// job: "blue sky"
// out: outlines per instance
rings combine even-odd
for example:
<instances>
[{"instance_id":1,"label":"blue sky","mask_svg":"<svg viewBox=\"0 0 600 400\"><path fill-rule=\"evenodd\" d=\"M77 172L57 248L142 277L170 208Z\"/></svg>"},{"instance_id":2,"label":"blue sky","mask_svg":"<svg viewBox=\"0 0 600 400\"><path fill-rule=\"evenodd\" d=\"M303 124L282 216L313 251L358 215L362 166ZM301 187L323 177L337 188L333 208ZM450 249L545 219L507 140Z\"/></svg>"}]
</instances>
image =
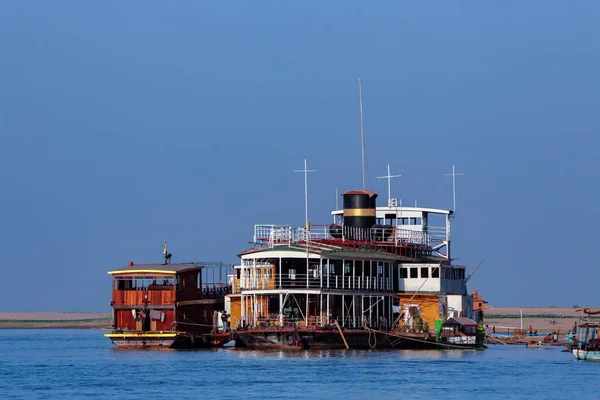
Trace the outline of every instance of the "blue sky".
<instances>
[{"instance_id":1,"label":"blue sky","mask_svg":"<svg viewBox=\"0 0 600 400\"><path fill-rule=\"evenodd\" d=\"M600 274L594 246L600 217L598 177L600 82L600 4L594 1L380 2L337 1L309 2L12 1L0 5L0 141L3 150L0 165L2 183L0 237L4 252L0 266L5 282L0 293L0 311L108 311L111 283L105 271L128 263L160 261L163 240L167 239L175 261L204 260L237 261L236 255L250 245L254 223L302 223L304 217L303 176L292 171L302 168L304 157L317 173L309 175L309 213L313 223L329 223L337 188L342 191L361 187L357 76L363 76L368 188L378 191L384 205L387 184L375 178L386 173L386 163L403 176L392 183L393 196L429 207L451 208L451 185L444 185L453 163L464 175L457 179L457 215L453 226L454 256L470 268L486 259L469 283L494 305L600 305L595 291Z\"/></svg>"}]
</instances>

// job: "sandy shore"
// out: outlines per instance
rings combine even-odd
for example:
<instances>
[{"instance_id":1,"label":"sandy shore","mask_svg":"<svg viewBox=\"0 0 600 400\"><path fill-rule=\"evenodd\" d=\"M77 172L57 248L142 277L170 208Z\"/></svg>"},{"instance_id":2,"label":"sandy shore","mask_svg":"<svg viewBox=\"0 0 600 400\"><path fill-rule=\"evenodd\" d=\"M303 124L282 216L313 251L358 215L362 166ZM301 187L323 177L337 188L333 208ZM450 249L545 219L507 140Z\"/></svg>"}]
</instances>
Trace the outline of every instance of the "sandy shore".
<instances>
[{"instance_id":1,"label":"sandy shore","mask_svg":"<svg viewBox=\"0 0 600 400\"><path fill-rule=\"evenodd\" d=\"M484 313L484 323L491 328L496 327L496 333L502 333L511 332L516 328L528 330L530 325L533 331L544 332L551 332L557 330L563 332L567 332L573 328L575 322L580 323L584 314L576 309L572 308L546 307L490 307ZM522 325L520 316L522 311L523 316Z\"/></svg>"},{"instance_id":2,"label":"sandy shore","mask_svg":"<svg viewBox=\"0 0 600 400\"><path fill-rule=\"evenodd\" d=\"M0 312L0 328L71 328L94 329L110 328L112 321L111 313L77 313L55 312L12 313L11 312Z\"/></svg>"}]
</instances>

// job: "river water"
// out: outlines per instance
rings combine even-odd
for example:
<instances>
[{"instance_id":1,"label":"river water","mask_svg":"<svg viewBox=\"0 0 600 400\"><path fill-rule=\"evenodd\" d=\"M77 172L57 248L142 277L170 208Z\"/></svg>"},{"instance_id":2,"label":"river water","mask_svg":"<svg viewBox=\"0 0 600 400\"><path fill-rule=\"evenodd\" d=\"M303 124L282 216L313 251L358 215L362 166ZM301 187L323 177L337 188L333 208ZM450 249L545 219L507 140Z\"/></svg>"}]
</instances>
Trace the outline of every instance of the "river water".
<instances>
[{"instance_id":1,"label":"river water","mask_svg":"<svg viewBox=\"0 0 600 400\"><path fill-rule=\"evenodd\" d=\"M292 398L391 399L471 398L484 399L538 398L547 399L600 399L600 363L577 361L559 348L527 349L523 346L510 348L500 345L491 345L487 350L401 351L253 351L229 349L186 351L165 350L155 351L117 350L100 330L0 330L0 398L112 398L116 399L187 398L193 399L226 397L288 399Z\"/></svg>"}]
</instances>

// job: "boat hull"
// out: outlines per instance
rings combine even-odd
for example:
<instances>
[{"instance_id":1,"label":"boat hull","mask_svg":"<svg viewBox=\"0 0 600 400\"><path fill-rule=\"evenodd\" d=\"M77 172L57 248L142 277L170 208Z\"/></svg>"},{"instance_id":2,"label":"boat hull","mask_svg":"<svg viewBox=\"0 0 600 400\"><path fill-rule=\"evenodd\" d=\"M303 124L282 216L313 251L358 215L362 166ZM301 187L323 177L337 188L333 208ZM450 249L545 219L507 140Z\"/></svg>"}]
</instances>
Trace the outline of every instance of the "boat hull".
<instances>
[{"instance_id":1,"label":"boat hull","mask_svg":"<svg viewBox=\"0 0 600 400\"><path fill-rule=\"evenodd\" d=\"M600 351L590 351L579 349L572 349L572 353L578 360L599 361L600 361Z\"/></svg>"},{"instance_id":2,"label":"boat hull","mask_svg":"<svg viewBox=\"0 0 600 400\"><path fill-rule=\"evenodd\" d=\"M305 330L279 329L281 330L258 330L236 331L235 336L235 348L260 349L287 350L316 349L346 349L345 339L349 349L445 349L452 348L465 349L482 348L481 344L462 344L438 343L436 338L424 333L399 333L357 329L358 330L343 330L343 336L336 330L323 330L319 329Z\"/></svg>"},{"instance_id":3,"label":"boat hull","mask_svg":"<svg viewBox=\"0 0 600 400\"><path fill-rule=\"evenodd\" d=\"M103 335L108 338L120 349L199 349L206 348L221 347L232 339L230 332L215 334L194 334L183 332L111 332L113 333Z\"/></svg>"}]
</instances>

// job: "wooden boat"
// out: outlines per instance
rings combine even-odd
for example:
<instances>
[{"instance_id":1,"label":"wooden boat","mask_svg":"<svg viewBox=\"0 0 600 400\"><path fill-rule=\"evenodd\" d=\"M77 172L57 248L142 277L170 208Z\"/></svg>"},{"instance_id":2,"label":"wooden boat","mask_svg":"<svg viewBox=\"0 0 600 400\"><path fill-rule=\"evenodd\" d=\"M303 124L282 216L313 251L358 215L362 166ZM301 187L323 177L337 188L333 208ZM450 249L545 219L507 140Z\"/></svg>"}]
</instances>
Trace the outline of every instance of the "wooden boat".
<instances>
[{"instance_id":1,"label":"wooden boat","mask_svg":"<svg viewBox=\"0 0 600 400\"><path fill-rule=\"evenodd\" d=\"M483 337L478 337L478 323L469 318L463 317L456 317L454 318L450 318L443 322L441 326L440 337L440 342L443 343L459 346L473 347L477 347L483 343Z\"/></svg>"},{"instance_id":2,"label":"wooden boat","mask_svg":"<svg viewBox=\"0 0 600 400\"><path fill-rule=\"evenodd\" d=\"M590 315L595 315L600 314L600 309L596 309L584 308L583 311L585 314Z\"/></svg>"},{"instance_id":3,"label":"wooden boat","mask_svg":"<svg viewBox=\"0 0 600 400\"><path fill-rule=\"evenodd\" d=\"M533 341L533 340L526 343L526 348L541 348L541 342L539 341Z\"/></svg>"},{"instance_id":4,"label":"wooden boat","mask_svg":"<svg viewBox=\"0 0 600 400\"><path fill-rule=\"evenodd\" d=\"M600 339L599 334L600 324L593 322L587 322L580 325L578 340L574 340L570 347L572 354L579 360L600 361Z\"/></svg>"},{"instance_id":5,"label":"wooden boat","mask_svg":"<svg viewBox=\"0 0 600 400\"><path fill-rule=\"evenodd\" d=\"M221 280L215 283L207 280L215 269L228 271L226 265L214 263L151 264L135 265L130 262L128 266L107 272L112 276L112 286L113 332L104 335L120 348L203 348L220 346L231 340L231 333L228 328L227 320L223 316L225 296L232 288Z\"/></svg>"}]
</instances>

